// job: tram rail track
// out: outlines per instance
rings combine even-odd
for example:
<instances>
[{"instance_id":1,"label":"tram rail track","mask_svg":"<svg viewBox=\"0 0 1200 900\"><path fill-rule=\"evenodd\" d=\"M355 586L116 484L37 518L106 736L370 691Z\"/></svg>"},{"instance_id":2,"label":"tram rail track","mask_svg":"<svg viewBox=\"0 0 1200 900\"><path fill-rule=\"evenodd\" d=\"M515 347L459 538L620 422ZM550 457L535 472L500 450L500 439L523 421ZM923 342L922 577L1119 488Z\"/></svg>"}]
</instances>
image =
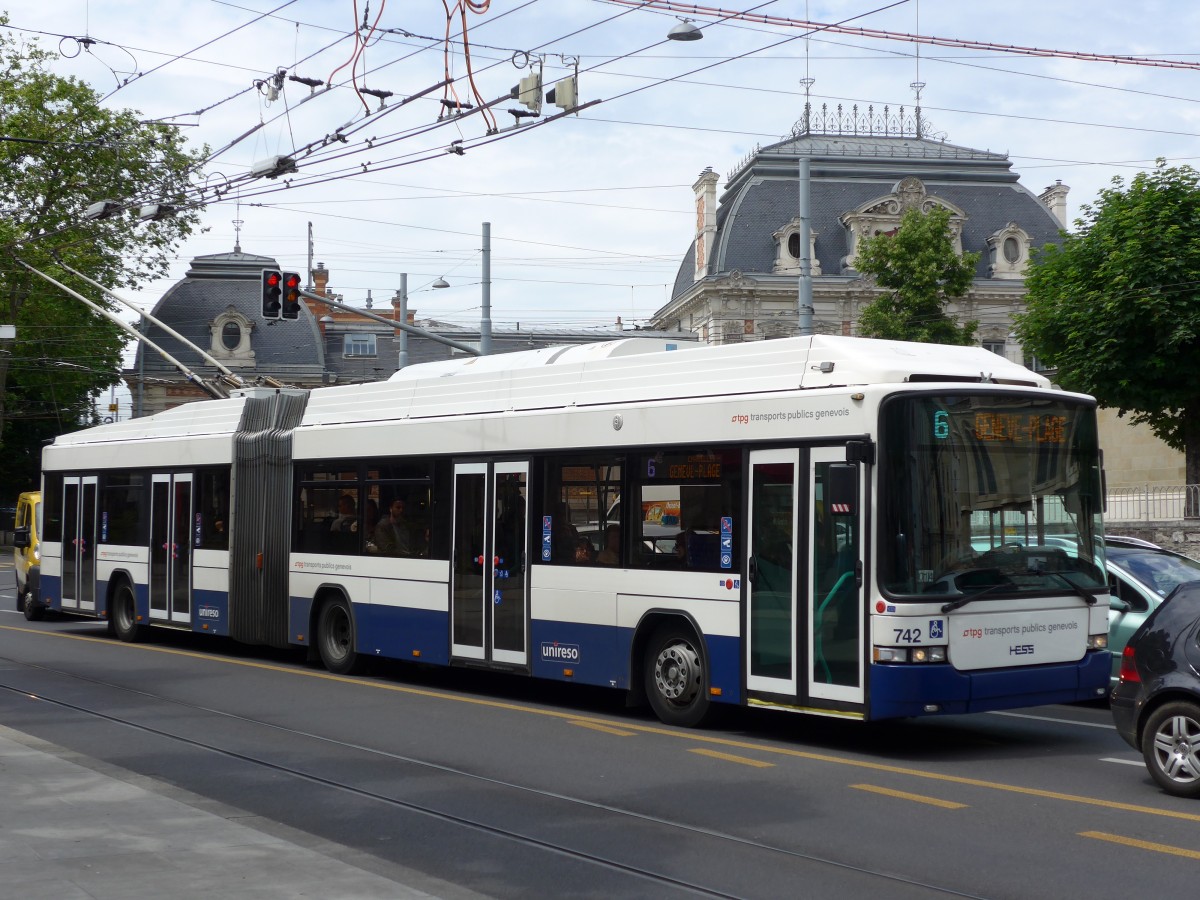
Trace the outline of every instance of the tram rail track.
<instances>
[{"instance_id":1,"label":"tram rail track","mask_svg":"<svg viewBox=\"0 0 1200 900\"><path fill-rule=\"evenodd\" d=\"M423 759L272 722L53 667L0 656L13 665L205 715L217 717L288 736L412 766L541 799L611 815L697 837L712 839L796 862L825 867L879 880L880 884L902 885L943 896L980 899L978 895L827 857L786 848L726 832L506 780ZM247 764L276 775L333 790L364 800L498 838L527 848L561 855L576 861L614 871L665 888L673 888L699 896L725 898L748 896L722 890L637 864L529 834L502 828L483 820L393 796L352 783L203 740L41 692L35 693L7 681L0 681L0 690L62 709Z\"/></svg>"}]
</instances>

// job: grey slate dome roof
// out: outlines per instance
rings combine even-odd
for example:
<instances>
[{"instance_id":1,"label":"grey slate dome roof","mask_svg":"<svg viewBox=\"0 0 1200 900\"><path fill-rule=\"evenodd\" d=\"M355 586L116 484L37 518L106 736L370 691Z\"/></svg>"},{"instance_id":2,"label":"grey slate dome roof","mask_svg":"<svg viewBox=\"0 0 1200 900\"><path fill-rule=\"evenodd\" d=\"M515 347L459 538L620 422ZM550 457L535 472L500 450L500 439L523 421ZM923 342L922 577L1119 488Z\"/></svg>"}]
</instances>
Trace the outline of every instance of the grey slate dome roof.
<instances>
[{"instance_id":1,"label":"grey slate dome roof","mask_svg":"<svg viewBox=\"0 0 1200 900\"><path fill-rule=\"evenodd\" d=\"M154 307L151 313L204 350L212 351L211 323L231 307L252 323L250 339L255 356L255 369L233 367L244 375L253 375L256 371L274 374L321 372L324 365L322 343L315 318L305 305L301 304L300 317L294 321L268 321L261 318L261 269L280 267L274 258L238 252L195 257L184 279L169 289ZM153 342L194 370L209 373L216 371L190 348L155 325L150 325L146 334ZM138 353L147 375L177 370L153 351L140 346Z\"/></svg>"},{"instance_id":2,"label":"grey slate dome roof","mask_svg":"<svg viewBox=\"0 0 1200 900\"><path fill-rule=\"evenodd\" d=\"M1057 241L1060 227L1054 216L1038 198L1020 183L1007 156L922 138L873 135L804 135L791 137L753 152L731 175L718 204L716 237L706 274L710 276L739 271L746 275L771 274L776 255L773 233L798 215L798 163L801 156L810 157L811 230L817 234L815 246L823 277L841 275L841 261L849 252L849 236L839 217L875 199L890 194L900 180L911 175L921 179L930 197L937 197L962 210L966 216L961 235L963 250L981 252L976 278L988 278L987 238L1013 221L1026 231L1034 248ZM694 283L695 245L692 241L683 259L673 288L672 299L686 292Z\"/></svg>"}]
</instances>

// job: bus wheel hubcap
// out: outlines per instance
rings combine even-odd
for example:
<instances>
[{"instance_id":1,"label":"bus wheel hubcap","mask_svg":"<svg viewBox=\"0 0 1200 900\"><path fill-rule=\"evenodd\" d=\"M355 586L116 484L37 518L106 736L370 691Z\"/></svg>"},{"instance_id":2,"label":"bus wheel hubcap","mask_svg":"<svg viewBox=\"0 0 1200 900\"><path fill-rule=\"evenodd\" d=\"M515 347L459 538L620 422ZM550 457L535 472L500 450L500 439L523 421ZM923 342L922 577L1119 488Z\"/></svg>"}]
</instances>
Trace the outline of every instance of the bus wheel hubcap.
<instances>
[{"instance_id":1,"label":"bus wheel hubcap","mask_svg":"<svg viewBox=\"0 0 1200 900\"><path fill-rule=\"evenodd\" d=\"M679 642L665 647L660 653L656 661L654 673L656 686L661 696L678 704L686 704L694 697L698 689L696 682L700 666L698 655L694 649L685 643Z\"/></svg>"}]
</instances>

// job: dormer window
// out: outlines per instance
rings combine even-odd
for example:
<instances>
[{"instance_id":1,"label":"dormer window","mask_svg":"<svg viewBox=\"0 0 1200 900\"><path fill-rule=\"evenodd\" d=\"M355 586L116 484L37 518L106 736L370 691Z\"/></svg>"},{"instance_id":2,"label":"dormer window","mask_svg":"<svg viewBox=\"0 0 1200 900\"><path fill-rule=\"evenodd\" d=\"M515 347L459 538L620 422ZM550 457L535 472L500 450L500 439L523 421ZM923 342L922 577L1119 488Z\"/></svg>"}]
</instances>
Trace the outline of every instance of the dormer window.
<instances>
[{"instance_id":1,"label":"dormer window","mask_svg":"<svg viewBox=\"0 0 1200 900\"><path fill-rule=\"evenodd\" d=\"M215 358L230 366L255 366L255 353L251 345L251 335L255 324L230 304L210 322L210 353Z\"/></svg>"},{"instance_id":2,"label":"dormer window","mask_svg":"<svg viewBox=\"0 0 1200 900\"><path fill-rule=\"evenodd\" d=\"M1031 241L1028 234L1015 223L1011 222L1002 229L996 232L987 239L990 260L989 277L1004 280L1019 279L1023 277L1028 264Z\"/></svg>"},{"instance_id":3,"label":"dormer window","mask_svg":"<svg viewBox=\"0 0 1200 900\"><path fill-rule=\"evenodd\" d=\"M773 234L776 250L776 258L772 270L773 274L799 274L800 254L800 231L801 221L797 216ZM810 231L809 255L811 267L811 275L818 276L822 274L819 261L816 255L815 243L818 235L815 231Z\"/></svg>"},{"instance_id":4,"label":"dormer window","mask_svg":"<svg viewBox=\"0 0 1200 900\"><path fill-rule=\"evenodd\" d=\"M915 176L907 176L896 183L891 194L878 197L841 216L840 222L846 227L850 252L841 261L843 274L855 272L855 262L861 241L884 234L895 234L908 209L916 209L924 214L939 206L949 211L949 236L956 254L962 255L962 230L967 217L963 210L941 197L929 195L923 182Z\"/></svg>"}]
</instances>

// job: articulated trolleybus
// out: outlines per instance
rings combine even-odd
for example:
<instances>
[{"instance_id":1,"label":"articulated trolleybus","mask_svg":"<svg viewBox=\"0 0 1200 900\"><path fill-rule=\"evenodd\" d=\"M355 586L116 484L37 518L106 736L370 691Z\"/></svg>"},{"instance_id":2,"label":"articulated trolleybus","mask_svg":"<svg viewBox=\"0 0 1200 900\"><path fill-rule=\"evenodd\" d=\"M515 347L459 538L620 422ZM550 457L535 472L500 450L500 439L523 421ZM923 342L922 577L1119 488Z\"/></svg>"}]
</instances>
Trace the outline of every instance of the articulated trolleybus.
<instances>
[{"instance_id":1,"label":"articulated trolleybus","mask_svg":"<svg viewBox=\"0 0 1200 900\"><path fill-rule=\"evenodd\" d=\"M686 350L663 340L632 339L411 366L385 382L298 391L260 389L60 437L44 451L41 599L51 609L106 619L121 640L134 641L156 626L223 635L248 643L305 647L332 672L349 673L367 656L475 667L617 688L646 699L663 722L694 726L719 702L861 719L945 714L1084 700L1104 695L1109 675L1099 456L1093 400L1053 389L1045 379L986 350L814 336Z\"/></svg>"}]
</instances>

